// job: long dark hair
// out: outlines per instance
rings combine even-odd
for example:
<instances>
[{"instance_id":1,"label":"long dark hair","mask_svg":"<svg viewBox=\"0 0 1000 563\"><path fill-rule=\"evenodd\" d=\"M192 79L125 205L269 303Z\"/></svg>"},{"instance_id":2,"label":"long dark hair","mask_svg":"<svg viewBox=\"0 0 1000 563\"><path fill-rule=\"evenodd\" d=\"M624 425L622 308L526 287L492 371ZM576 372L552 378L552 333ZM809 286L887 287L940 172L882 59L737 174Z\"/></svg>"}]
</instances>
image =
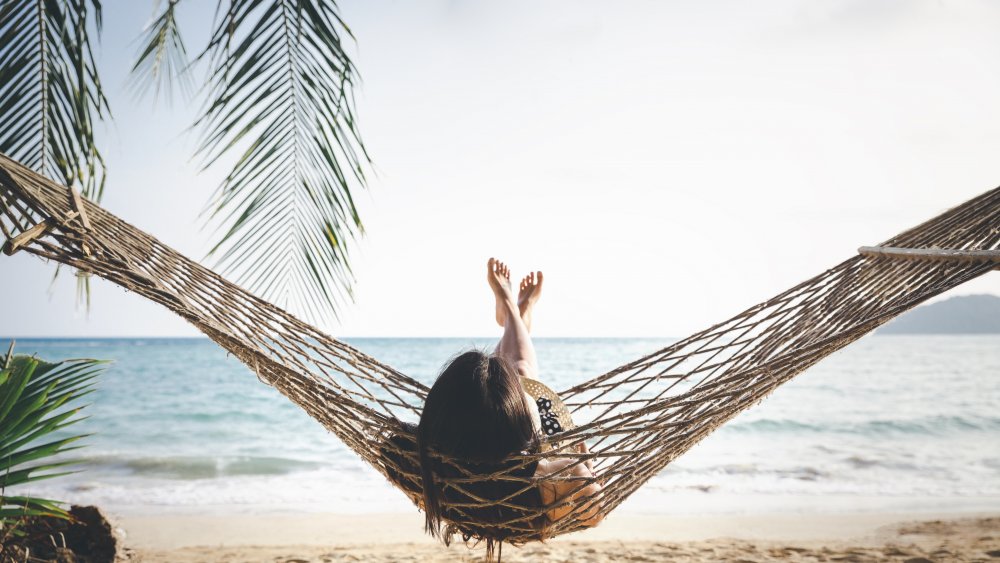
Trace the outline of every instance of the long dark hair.
<instances>
[{"instance_id":1,"label":"long dark hair","mask_svg":"<svg viewBox=\"0 0 1000 563\"><path fill-rule=\"evenodd\" d=\"M448 541L452 530L460 531L467 541L473 536L486 540L488 554L492 553L495 542L501 542L515 532L504 523L522 516L526 520L519 525L536 529L540 526L538 514L541 502L536 488L526 488L534 467L516 459L517 453L536 453L540 441L516 371L504 358L477 351L469 351L456 356L442 371L428 394L417 430L417 442L421 467L426 530L432 535ZM460 511L448 507L448 503L477 503L467 494L438 480L462 476L463 471L487 475L502 469L521 474L522 480L485 480L461 485L467 492L483 499L494 500L506 499L524 488L525 492L510 499L509 504L525 506L525 510L504 506L463 506Z\"/></svg>"}]
</instances>

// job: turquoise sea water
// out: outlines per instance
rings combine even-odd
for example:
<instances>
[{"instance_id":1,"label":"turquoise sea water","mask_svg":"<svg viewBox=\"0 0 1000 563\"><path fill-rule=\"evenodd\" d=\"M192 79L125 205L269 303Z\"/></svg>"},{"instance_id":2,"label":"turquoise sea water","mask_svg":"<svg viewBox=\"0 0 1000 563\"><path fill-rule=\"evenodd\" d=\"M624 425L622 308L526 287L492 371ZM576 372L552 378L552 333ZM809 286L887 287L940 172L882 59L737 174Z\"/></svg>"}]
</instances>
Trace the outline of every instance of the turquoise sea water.
<instances>
[{"instance_id":1,"label":"turquoise sea water","mask_svg":"<svg viewBox=\"0 0 1000 563\"><path fill-rule=\"evenodd\" d=\"M713 434L666 469L624 505L621 510L672 513L727 513L773 511L887 510L1000 510L1000 336L876 336L868 337L819 364ZM90 357L113 360L79 428L96 434L88 439L80 474L37 484L30 492L80 503L98 504L119 512L300 511L377 512L413 510L407 501L324 429L207 339L19 339L16 351L51 359ZM670 343L663 339L542 339L536 342L543 379L559 390ZM493 346L488 339L350 339L349 343L428 384L448 357L465 348Z\"/></svg>"}]
</instances>

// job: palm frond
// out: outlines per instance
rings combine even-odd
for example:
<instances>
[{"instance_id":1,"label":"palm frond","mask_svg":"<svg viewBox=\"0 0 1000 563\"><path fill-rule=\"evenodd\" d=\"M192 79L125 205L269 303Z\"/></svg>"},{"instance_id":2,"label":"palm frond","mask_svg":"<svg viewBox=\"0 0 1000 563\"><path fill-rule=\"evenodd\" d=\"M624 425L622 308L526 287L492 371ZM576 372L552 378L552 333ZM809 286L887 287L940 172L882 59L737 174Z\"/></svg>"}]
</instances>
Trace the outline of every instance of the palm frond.
<instances>
[{"instance_id":1,"label":"palm frond","mask_svg":"<svg viewBox=\"0 0 1000 563\"><path fill-rule=\"evenodd\" d=\"M41 511L50 515L65 516L65 512L53 501L31 497L6 495L7 489L67 474L66 468L77 462L60 455L80 448L75 443L87 435L64 435L45 441L41 441L52 433L80 421L79 410L72 404L92 392L95 380L104 369L107 362L86 359L72 360L56 363L46 362L33 357L14 355L9 351L0 373L0 525L7 516L23 514L27 511Z\"/></svg>"},{"instance_id":2,"label":"palm frond","mask_svg":"<svg viewBox=\"0 0 1000 563\"><path fill-rule=\"evenodd\" d=\"M43 174L68 186L76 186L84 197L97 201L102 198L105 182L105 163L95 141L94 123L110 116L110 110L98 74L91 46L91 32L100 33L102 22L101 0L0 0L0 151ZM80 277L77 281L77 304L85 300L89 311L90 292L89 277Z\"/></svg>"},{"instance_id":3,"label":"palm frond","mask_svg":"<svg viewBox=\"0 0 1000 563\"><path fill-rule=\"evenodd\" d=\"M105 176L105 164L94 138L94 123L111 115L98 74L91 46L91 32L101 33L101 0L0 0L0 151L67 185L75 185L85 197L99 201L103 192Z\"/></svg>"},{"instance_id":4,"label":"palm frond","mask_svg":"<svg viewBox=\"0 0 1000 563\"><path fill-rule=\"evenodd\" d=\"M139 52L131 71L131 84L135 93L141 97L147 94L151 89L154 93L154 101L163 92L168 102L172 100L174 89L179 88L184 96L189 97L193 90L191 77L188 71L189 63L187 50L177 23L176 12L180 0L167 0L166 4L158 16L146 27ZM158 12L161 2L157 0L154 10Z\"/></svg>"},{"instance_id":5,"label":"palm frond","mask_svg":"<svg viewBox=\"0 0 1000 563\"><path fill-rule=\"evenodd\" d=\"M342 41L353 36L337 14L336 4L328 0L222 0L211 41L199 57L210 62L209 102L199 122L203 137L198 151L208 168L227 156L236 160L207 209L209 220L218 230L218 241L211 250L222 268L236 275L249 289L312 320L323 319L350 295L354 278L347 257L364 230L351 191L365 186L365 169L370 162L357 130L353 90L359 77Z\"/></svg>"}]
</instances>

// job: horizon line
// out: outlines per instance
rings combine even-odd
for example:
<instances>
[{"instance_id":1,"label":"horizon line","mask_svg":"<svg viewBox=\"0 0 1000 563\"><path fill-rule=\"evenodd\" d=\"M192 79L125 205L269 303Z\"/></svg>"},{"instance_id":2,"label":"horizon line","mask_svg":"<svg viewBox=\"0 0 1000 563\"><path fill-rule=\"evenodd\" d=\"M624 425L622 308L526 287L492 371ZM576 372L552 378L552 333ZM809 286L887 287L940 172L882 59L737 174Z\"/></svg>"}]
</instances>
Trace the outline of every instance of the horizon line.
<instances>
[{"instance_id":1,"label":"horizon line","mask_svg":"<svg viewBox=\"0 0 1000 563\"><path fill-rule=\"evenodd\" d=\"M163 335L159 336L145 335L119 335L87 336L47 335L13 336L0 335L0 341L19 340L36 340L49 339L72 340L99 339L211 339L206 335ZM463 338L486 339L499 339L499 336L491 335L475 335L471 336L463 335L442 335L420 336L393 335L389 336L373 335L352 335L348 336L330 336L339 340L344 339L361 338L372 339L376 338L391 339L438 339L445 338L454 339ZM535 339L568 338L643 339L678 339L681 337L671 336L649 335L600 336L560 335L542 335L531 337Z\"/></svg>"}]
</instances>

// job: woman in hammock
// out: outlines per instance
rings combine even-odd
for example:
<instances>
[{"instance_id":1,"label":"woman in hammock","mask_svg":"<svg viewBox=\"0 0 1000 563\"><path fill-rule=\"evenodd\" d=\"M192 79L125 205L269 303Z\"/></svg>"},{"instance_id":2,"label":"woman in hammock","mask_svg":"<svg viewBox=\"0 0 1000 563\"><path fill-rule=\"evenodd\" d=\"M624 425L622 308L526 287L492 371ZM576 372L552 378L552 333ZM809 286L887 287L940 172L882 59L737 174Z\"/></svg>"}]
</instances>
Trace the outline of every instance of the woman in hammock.
<instances>
[{"instance_id":1,"label":"woman in hammock","mask_svg":"<svg viewBox=\"0 0 1000 563\"><path fill-rule=\"evenodd\" d=\"M525 466L523 462L510 461L509 457L539 452L542 434L552 434L553 417L540 417L538 406L522 387L521 377L536 378L538 373L535 351L529 334L533 308L541 293L543 277L541 272L529 274L521 282L517 302L512 294L509 267L492 257L488 262L487 279L496 299L496 321L505 329L496 349L491 355L476 350L460 354L445 367L428 394L417 431L423 488L422 504L426 515L426 528L431 535L448 537L449 533L442 519L470 521L470 526L458 526L465 535L491 536L502 541L507 523L520 517L519 527L537 530L541 538L547 525L571 513L584 525L593 526L601 520L597 502L590 502L601 491L601 485L593 480L592 464L567 457L551 456ZM487 475L507 469L523 481L489 479L462 484L470 496L453 487L440 485L438 478L461 477L464 471ZM431 456L431 451L462 462L461 469ZM465 514L446 512L443 503L462 503ZM489 501L508 499L505 503L519 508L479 502L475 497ZM546 477L536 487L527 487L526 480ZM586 446L581 443L577 450L586 454ZM487 524L488 530L477 529L478 524ZM577 499L583 506L573 509Z\"/></svg>"}]
</instances>

